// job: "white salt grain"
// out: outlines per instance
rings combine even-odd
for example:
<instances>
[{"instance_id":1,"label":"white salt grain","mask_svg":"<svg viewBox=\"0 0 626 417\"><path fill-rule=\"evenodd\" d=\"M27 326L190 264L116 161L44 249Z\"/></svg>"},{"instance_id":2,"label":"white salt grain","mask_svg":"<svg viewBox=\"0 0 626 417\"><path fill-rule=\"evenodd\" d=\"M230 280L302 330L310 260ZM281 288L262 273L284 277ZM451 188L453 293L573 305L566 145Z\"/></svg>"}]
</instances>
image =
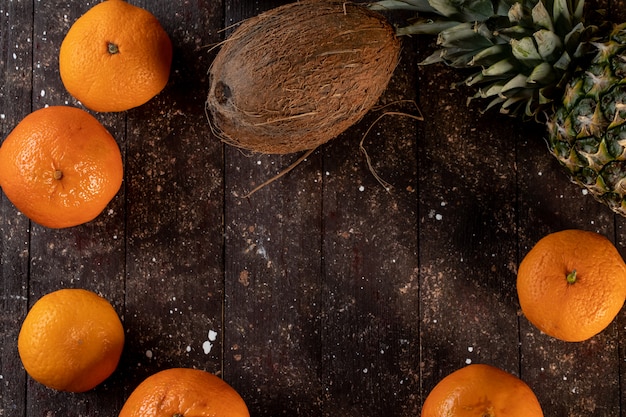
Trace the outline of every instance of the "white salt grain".
<instances>
[{"instance_id":1,"label":"white salt grain","mask_svg":"<svg viewBox=\"0 0 626 417\"><path fill-rule=\"evenodd\" d=\"M213 331L215 330L210 330L208 333L208 340L211 341L215 341L217 338L217 332Z\"/></svg>"}]
</instances>

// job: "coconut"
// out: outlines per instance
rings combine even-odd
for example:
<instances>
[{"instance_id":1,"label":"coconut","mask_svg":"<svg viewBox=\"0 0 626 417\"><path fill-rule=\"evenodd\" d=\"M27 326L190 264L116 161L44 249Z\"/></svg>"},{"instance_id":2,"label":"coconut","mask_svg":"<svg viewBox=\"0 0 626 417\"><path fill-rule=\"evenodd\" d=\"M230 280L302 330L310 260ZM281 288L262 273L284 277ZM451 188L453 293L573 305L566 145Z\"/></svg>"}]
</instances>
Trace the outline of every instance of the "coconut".
<instances>
[{"instance_id":1,"label":"coconut","mask_svg":"<svg viewBox=\"0 0 626 417\"><path fill-rule=\"evenodd\" d=\"M394 29L383 16L360 5L337 1L305 0L276 8L244 21L225 41L209 69L210 87L206 107L213 132L226 143L256 152L270 154L284 154L313 149L335 137L360 120L376 103L389 82L399 58L400 44Z\"/></svg>"}]
</instances>

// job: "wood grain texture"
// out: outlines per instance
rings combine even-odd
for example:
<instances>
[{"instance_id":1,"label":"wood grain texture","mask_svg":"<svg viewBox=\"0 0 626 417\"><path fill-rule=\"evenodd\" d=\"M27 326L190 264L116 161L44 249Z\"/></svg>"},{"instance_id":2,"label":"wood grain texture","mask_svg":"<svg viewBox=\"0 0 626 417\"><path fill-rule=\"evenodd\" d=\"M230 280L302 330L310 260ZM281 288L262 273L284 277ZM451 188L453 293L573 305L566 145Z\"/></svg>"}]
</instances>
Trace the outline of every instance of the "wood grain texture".
<instances>
[{"instance_id":1,"label":"wood grain texture","mask_svg":"<svg viewBox=\"0 0 626 417\"><path fill-rule=\"evenodd\" d=\"M547 337L532 326L521 313L515 287L517 264L543 235L569 227L604 233L626 256L626 219L614 215L571 182L546 149L544 127L532 121L516 120L493 111L482 114L480 101L465 104L469 89L449 87L465 75L441 66L417 66L434 48L434 38L417 36L404 39L400 63L377 108L340 136L317 149L289 173L251 195L246 194L296 161L301 155L268 156L249 154L224 144L212 135L204 110L210 63L235 24L285 1L200 1L130 0L156 15L172 39L175 53L170 81L164 91L144 106L122 113L93 113L112 132L122 151L125 167L124 186L100 217L86 225L55 231L30 223L0 192L0 298L2 309L0 356L0 416L115 416L134 387L149 374L173 366L201 368L219 375L239 391L254 416L417 416L427 395L440 379L468 363L489 363L519 376L534 389L547 416L624 416L625 312L601 334L583 343L563 343ZM27 309L45 293L64 287L90 288L110 300L124 322L127 340L119 368L104 384L85 394L52 392L27 377L20 363L15 341ZM71 24L95 2L9 1L0 6L0 127L3 139L26 114L43 106L63 104L81 107L65 90L58 75L58 47ZM613 21L626 20L624 0L595 1L597 8L607 8ZM389 12L391 21L402 21L406 14ZM392 186L389 190L376 180L376 174Z\"/></svg>"},{"instance_id":2,"label":"wood grain texture","mask_svg":"<svg viewBox=\"0 0 626 417\"><path fill-rule=\"evenodd\" d=\"M2 284L0 292L0 303L2 310L0 330L4 342L0 344L0 409L4 415L26 416L26 376L18 358L17 345L8 341L16 341L21 323L28 309L28 288L30 253L29 220L15 209L4 195L0 193L0 280ZM33 47L32 35L33 25L32 17L33 13L32 3L12 3L2 5L0 16L0 48L2 55L0 62L0 72L2 76L0 83L0 126L2 137L6 136L25 114L31 110Z\"/></svg>"}]
</instances>

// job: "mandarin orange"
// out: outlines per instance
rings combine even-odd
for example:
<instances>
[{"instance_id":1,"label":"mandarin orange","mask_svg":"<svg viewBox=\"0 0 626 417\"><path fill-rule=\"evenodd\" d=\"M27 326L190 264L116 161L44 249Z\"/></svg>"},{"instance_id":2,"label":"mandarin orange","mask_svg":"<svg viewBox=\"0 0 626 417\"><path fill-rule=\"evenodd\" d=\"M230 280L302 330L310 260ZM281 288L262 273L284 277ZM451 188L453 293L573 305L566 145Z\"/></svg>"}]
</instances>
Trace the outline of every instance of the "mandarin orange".
<instances>
[{"instance_id":1,"label":"mandarin orange","mask_svg":"<svg viewBox=\"0 0 626 417\"><path fill-rule=\"evenodd\" d=\"M573 342L586 340L601 332L611 323L623 306L626 295L626 265L614 245L605 237L597 233L583 230L564 230L546 236L539 240L523 259L519 267L517 277L517 291L521 309L529 321L545 334L561 340Z\"/></svg>"},{"instance_id":2,"label":"mandarin orange","mask_svg":"<svg viewBox=\"0 0 626 417\"><path fill-rule=\"evenodd\" d=\"M123 178L123 166L120 150L115 140L103 125L91 115L83 110L67 106L54 106L38 110L26 116L7 137L0 147L0 186L7 197L23 214L38 224L52 228L62 228L74 226L90 221L98 216L120 189Z\"/></svg>"},{"instance_id":3,"label":"mandarin orange","mask_svg":"<svg viewBox=\"0 0 626 417\"><path fill-rule=\"evenodd\" d=\"M24 367L33 379L46 386L60 391L81 392L91 390L111 375L117 367L124 346L124 332L120 319L111 304L99 295L85 289L61 289L43 296L32 307L23 322L18 338L18 351Z\"/></svg>"},{"instance_id":4,"label":"mandarin orange","mask_svg":"<svg viewBox=\"0 0 626 417\"><path fill-rule=\"evenodd\" d=\"M150 376L137 386L125 403L118 417L250 417L246 404L239 394L228 384L220 378L205 371L188 368L170 368L156 373Z\"/></svg>"},{"instance_id":5,"label":"mandarin orange","mask_svg":"<svg viewBox=\"0 0 626 417\"><path fill-rule=\"evenodd\" d=\"M61 44L59 56L59 68L62 81L69 93L91 110L102 112L115 112L124 111L142 105L162 91L168 81L172 59L172 45L169 37L155 16L148 11L121 0L108 0L94 6L74 22Z\"/></svg>"},{"instance_id":6,"label":"mandarin orange","mask_svg":"<svg viewBox=\"0 0 626 417\"><path fill-rule=\"evenodd\" d=\"M537 398L531 388L523 381L512 374L490 365L480 364L472 364L453 372L441 380L432 390L427 397L422 408L421 417L543 417L543 412Z\"/></svg>"}]
</instances>

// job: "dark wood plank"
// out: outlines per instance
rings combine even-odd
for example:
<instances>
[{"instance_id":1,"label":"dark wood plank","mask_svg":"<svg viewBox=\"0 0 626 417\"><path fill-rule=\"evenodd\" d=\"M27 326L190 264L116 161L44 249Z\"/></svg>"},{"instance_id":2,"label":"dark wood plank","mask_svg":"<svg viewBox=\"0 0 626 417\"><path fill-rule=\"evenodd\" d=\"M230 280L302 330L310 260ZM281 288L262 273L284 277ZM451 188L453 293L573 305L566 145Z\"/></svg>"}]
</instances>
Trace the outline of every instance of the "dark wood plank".
<instances>
[{"instance_id":1,"label":"dark wood plank","mask_svg":"<svg viewBox=\"0 0 626 417\"><path fill-rule=\"evenodd\" d=\"M133 389L140 380L157 371L172 367L193 367L220 374L222 361L223 233L222 223L223 203L222 147L212 140L204 111L204 103L208 86L207 72L210 62L208 47L218 41L223 7L220 2L158 2L142 1L135 4L148 10L157 17L172 39L174 55L170 80L163 92L146 104L128 112L126 124L126 217L125 322L128 337L124 364L126 389Z\"/></svg>"},{"instance_id":2,"label":"dark wood plank","mask_svg":"<svg viewBox=\"0 0 626 417\"><path fill-rule=\"evenodd\" d=\"M515 140L523 135L522 126L512 119L496 113L480 114L486 103L474 100L468 107L465 99L474 92L466 87L450 88L452 84L463 80L469 74L436 66L419 67L420 103L426 121L420 127L418 154L420 207L419 212L420 277L421 345L422 357L421 361L422 401L443 377L471 363L486 363L516 375L520 373L515 283L516 245L516 175ZM421 60L431 54L424 38Z\"/></svg>"},{"instance_id":3,"label":"dark wood plank","mask_svg":"<svg viewBox=\"0 0 626 417\"><path fill-rule=\"evenodd\" d=\"M287 157L265 157L243 158L237 165L241 170L242 176L231 175L226 182L226 200L228 209L225 217L226 251L225 348L224 377L236 387L247 401L253 415L263 416L290 415L316 415L321 388L318 377L321 347L319 321L321 303L319 291L321 270L320 259L320 203L321 188L320 159L318 155L305 162L286 178L263 189L246 199L242 198L242 184L255 184L255 178L265 178L276 171L271 168L283 164ZM243 174L247 168L252 172L252 180L243 180L250 174ZM233 169L233 158L228 158L227 170Z\"/></svg>"},{"instance_id":4,"label":"dark wood plank","mask_svg":"<svg viewBox=\"0 0 626 417\"><path fill-rule=\"evenodd\" d=\"M363 120L324 147L323 253L324 267L322 331L322 380L325 386L324 415L360 416L365 415L415 415L419 407L419 306L417 221L418 195L416 164L416 120L401 114L383 116L384 112L397 111L411 115L419 115L418 109L406 101L416 101L416 79L414 75L415 45L409 38L403 44L401 61L378 105L388 107L370 112ZM372 162L373 173L359 147L361 141ZM391 185L389 191L377 181L374 172Z\"/></svg>"},{"instance_id":5,"label":"dark wood plank","mask_svg":"<svg viewBox=\"0 0 626 417\"><path fill-rule=\"evenodd\" d=\"M25 416L26 392L26 375L18 358L17 345L9 342L17 339L22 320L28 308L28 283L27 279L29 260L29 220L19 213L2 192L0 194L0 303L2 310L0 332L4 340L0 347L0 415ZM2 140L31 109L32 47L33 7L31 3L21 2L4 3L0 9L0 74L0 130Z\"/></svg>"},{"instance_id":6,"label":"dark wood plank","mask_svg":"<svg viewBox=\"0 0 626 417\"><path fill-rule=\"evenodd\" d=\"M320 320L320 280L322 275L321 254L321 200L322 190L321 153L317 151L285 177L263 188L248 198L243 197L257 186L280 172L297 159L299 155L254 155L226 145L225 213L226 273L224 378L240 391L248 404L252 415L261 416L296 415L307 416L319 415L322 387L319 380L321 343ZM257 2L232 2L224 18L227 26L281 4L274 1Z\"/></svg>"}]
</instances>

